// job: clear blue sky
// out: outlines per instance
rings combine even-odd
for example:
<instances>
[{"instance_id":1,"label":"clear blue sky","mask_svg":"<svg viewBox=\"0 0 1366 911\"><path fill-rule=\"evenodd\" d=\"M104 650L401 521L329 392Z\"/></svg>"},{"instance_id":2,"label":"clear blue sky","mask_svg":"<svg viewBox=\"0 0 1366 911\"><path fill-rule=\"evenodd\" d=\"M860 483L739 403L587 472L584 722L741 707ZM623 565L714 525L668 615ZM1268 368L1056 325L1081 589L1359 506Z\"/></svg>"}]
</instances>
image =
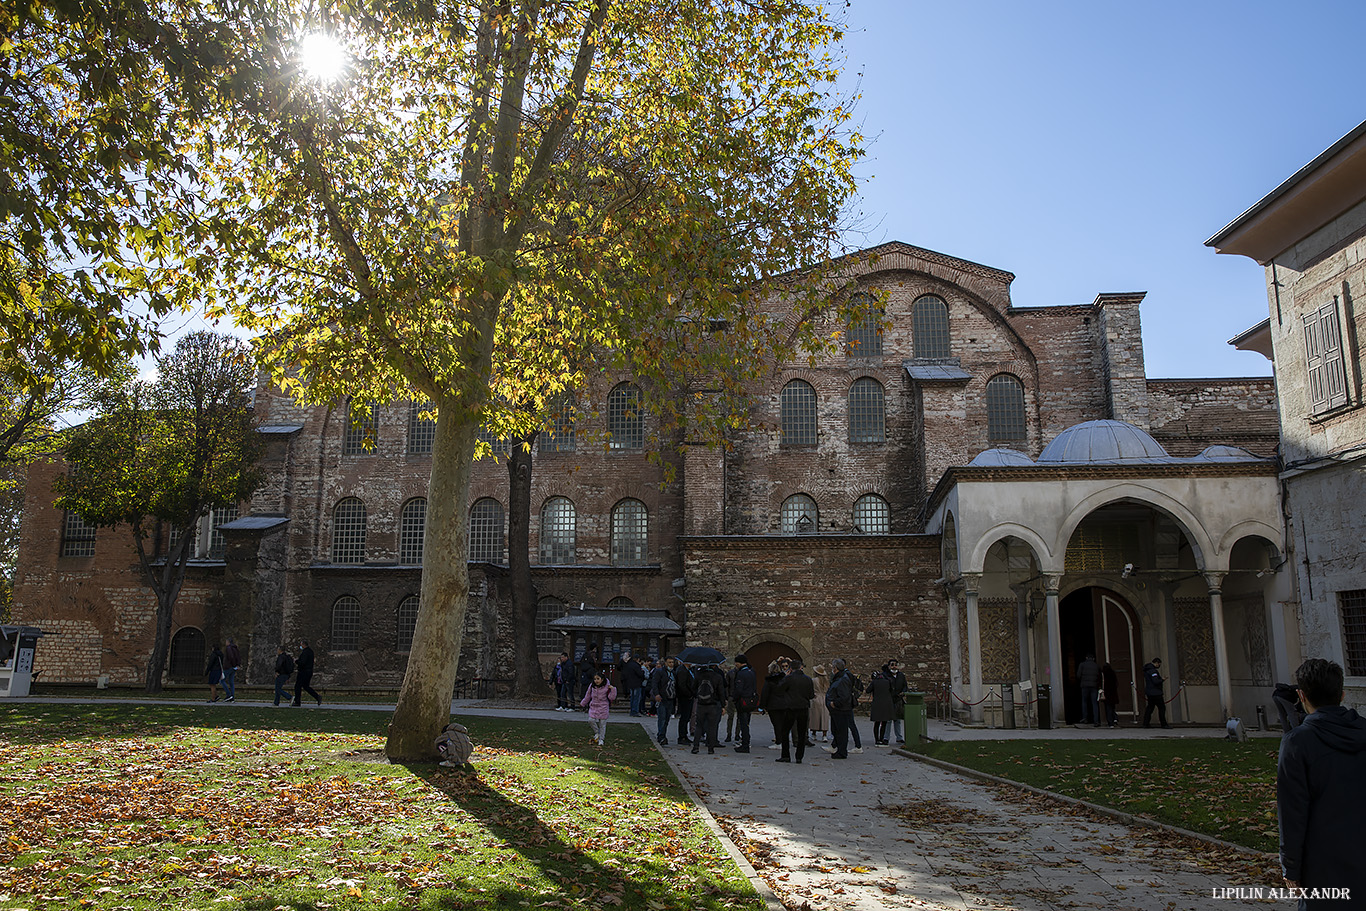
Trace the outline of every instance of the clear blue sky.
<instances>
[{"instance_id":1,"label":"clear blue sky","mask_svg":"<svg viewBox=\"0 0 1366 911\"><path fill-rule=\"evenodd\" d=\"M1015 273L1011 296L1018 307L1088 302L1101 292L1148 291L1141 313L1149 377L1270 375L1270 364L1258 354L1235 351L1225 341L1268 316L1263 271L1251 259L1217 255L1202 242L1366 118L1361 46L1366 37L1366 2L1043 2L964 2L949 0L851 0L846 8L848 83L863 92L857 116L869 138L870 156L860 169L866 234L848 238L854 247L899 240Z\"/></svg>"}]
</instances>

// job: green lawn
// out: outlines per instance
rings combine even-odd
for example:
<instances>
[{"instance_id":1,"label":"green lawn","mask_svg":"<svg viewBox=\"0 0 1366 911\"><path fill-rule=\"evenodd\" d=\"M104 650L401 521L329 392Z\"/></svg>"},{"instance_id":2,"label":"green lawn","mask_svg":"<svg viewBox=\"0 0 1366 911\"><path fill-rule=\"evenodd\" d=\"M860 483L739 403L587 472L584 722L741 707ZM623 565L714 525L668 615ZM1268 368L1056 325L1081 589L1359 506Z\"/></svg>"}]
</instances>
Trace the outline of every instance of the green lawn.
<instances>
[{"instance_id":1,"label":"green lawn","mask_svg":"<svg viewBox=\"0 0 1366 911\"><path fill-rule=\"evenodd\" d=\"M611 725L605 751L591 745L587 724L464 718L476 745L477 775L452 773L432 765L392 766L380 761L387 713L210 706L23 705L0 708L0 798L5 816L0 908L202 909L513 908L761 909L763 904L705 825L640 726Z\"/></svg>"},{"instance_id":2,"label":"green lawn","mask_svg":"<svg viewBox=\"0 0 1366 911\"><path fill-rule=\"evenodd\" d=\"M1258 739L1243 743L1214 739L1167 739L1134 741L1007 741L935 742L927 746L925 755L1140 816L1145 816L1258 850L1277 851L1275 780L1278 740Z\"/></svg>"}]
</instances>

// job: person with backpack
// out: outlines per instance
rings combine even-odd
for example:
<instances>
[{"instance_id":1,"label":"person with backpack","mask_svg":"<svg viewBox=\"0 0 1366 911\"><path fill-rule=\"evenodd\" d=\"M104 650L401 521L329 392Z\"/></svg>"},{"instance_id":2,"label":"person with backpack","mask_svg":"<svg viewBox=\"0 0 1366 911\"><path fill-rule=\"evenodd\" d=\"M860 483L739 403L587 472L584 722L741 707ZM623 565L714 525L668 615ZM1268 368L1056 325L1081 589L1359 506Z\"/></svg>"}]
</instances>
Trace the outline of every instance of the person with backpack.
<instances>
[{"instance_id":1,"label":"person with backpack","mask_svg":"<svg viewBox=\"0 0 1366 911\"><path fill-rule=\"evenodd\" d=\"M281 644L278 648L277 658L275 664L275 687L274 704L277 708L283 699L288 700L289 696L285 690L285 685L293 674L295 667L293 658L290 654L285 645Z\"/></svg>"},{"instance_id":2,"label":"person with backpack","mask_svg":"<svg viewBox=\"0 0 1366 911\"><path fill-rule=\"evenodd\" d=\"M580 703L587 711L594 738L598 746L604 746L607 721L610 711L611 704L617 696L617 690L606 678L602 672L596 672L593 677L589 686Z\"/></svg>"},{"instance_id":3,"label":"person with backpack","mask_svg":"<svg viewBox=\"0 0 1366 911\"><path fill-rule=\"evenodd\" d=\"M457 722L450 722L436 739L435 746L440 766L460 770L472 770L469 761L473 751L473 746L466 727Z\"/></svg>"},{"instance_id":4,"label":"person with backpack","mask_svg":"<svg viewBox=\"0 0 1366 911\"><path fill-rule=\"evenodd\" d=\"M709 754L714 754L717 743L718 729L723 707L728 697L727 687L724 676L716 665L706 665L699 668L694 679L695 693L694 697L697 708L697 724L694 731L694 740L691 751L694 755L699 752L704 733Z\"/></svg>"},{"instance_id":5,"label":"person with backpack","mask_svg":"<svg viewBox=\"0 0 1366 911\"><path fill-rule=\"evenodd\" d=\"M650 693L651 702L656 706L657 722L657 741L660 746L668 745L668 723L677 703L678 694L677 671L678 661L670 656L662 662L651 676Z\"/></svg>"},{"instance_id":6,"label":"person with backpack","mask_svg":"<svg viewBox=\"0 0 1366 911\"><path fill-rule=\"evenodd\" d=\"M750 753L750 722L752 712L758 708L759 698L756 675L750 666L746 654L736 654L733 679L732 696L735 707L735 738L738 742L735 753Z\"/></svg>"}]
</instances>

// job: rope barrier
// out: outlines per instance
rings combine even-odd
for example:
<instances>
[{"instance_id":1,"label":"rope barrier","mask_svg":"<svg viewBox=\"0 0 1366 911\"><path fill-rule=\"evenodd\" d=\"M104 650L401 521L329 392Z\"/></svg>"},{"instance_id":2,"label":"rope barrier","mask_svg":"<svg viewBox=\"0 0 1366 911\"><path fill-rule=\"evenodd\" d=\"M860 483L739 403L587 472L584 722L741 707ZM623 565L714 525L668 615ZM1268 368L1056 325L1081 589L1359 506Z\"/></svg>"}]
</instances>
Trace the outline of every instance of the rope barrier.
<instances>
[{"instance_id":1,"label":"rope barrier","mask_svg":"<svg viewBox=\"0 0 1366 911\"><path fill-rule=\"evenodd\" d=\"M995 693L989 692L981 699L975 702L968 702L951 690L950 691L952 696L964 705L969 707L981 704L996 694Z\"/></svg>"}]
</instances>

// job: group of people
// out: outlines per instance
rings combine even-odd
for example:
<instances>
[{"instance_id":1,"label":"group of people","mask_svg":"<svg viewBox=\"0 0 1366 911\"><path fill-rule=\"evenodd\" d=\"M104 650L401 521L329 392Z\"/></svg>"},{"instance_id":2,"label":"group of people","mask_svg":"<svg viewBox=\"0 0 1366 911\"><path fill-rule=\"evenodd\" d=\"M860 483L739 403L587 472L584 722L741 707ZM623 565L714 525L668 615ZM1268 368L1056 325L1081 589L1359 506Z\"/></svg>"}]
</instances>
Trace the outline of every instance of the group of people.
<instances>
[{"instance_id":1,"label":"group of people","mask_svg":"<svg viewBox=\"0 0 1366 911\"><path fill-rule=\"evenodd\" d=\"M282 699L288 700L289 696L284 688L291 676L295 676L295 683L292 706L300 706L302 693L306 692L321 705L322 697L310 686L314 668L314 653L307 640L300 640L298 656L292 655L285 645L279 645L275 665L275 682L274 705L279 706ZM223 702L235 702L235 676L241 665L241 652L232 638L227 638L225 647L221 648L217 643L213 645L205 671L211 697L208 701L214 703L220 701L219 686L223 688Z\"/></svg>"},{"instance_id":2,"label":"group of people","mask_svg":"<svg viewBox=\"0 0 1366 911\"><path fill-rule=\"evenodd\" d=\"M1076 669L1081 696L1081 725L1119 727L1117 708L1120 701L1120 690L1117 676L1110 663L1098 664L1094 654L1088 654ZM1146 706L1143 727L1151 727L1152 715L1156 709L1162 729L1171 729L1166 713L1165 680L1161 673L1162 659L1155 657L1142 668ZM1104 706L1104 722L1100 713Z\"/></svg>"}]
</instances>

